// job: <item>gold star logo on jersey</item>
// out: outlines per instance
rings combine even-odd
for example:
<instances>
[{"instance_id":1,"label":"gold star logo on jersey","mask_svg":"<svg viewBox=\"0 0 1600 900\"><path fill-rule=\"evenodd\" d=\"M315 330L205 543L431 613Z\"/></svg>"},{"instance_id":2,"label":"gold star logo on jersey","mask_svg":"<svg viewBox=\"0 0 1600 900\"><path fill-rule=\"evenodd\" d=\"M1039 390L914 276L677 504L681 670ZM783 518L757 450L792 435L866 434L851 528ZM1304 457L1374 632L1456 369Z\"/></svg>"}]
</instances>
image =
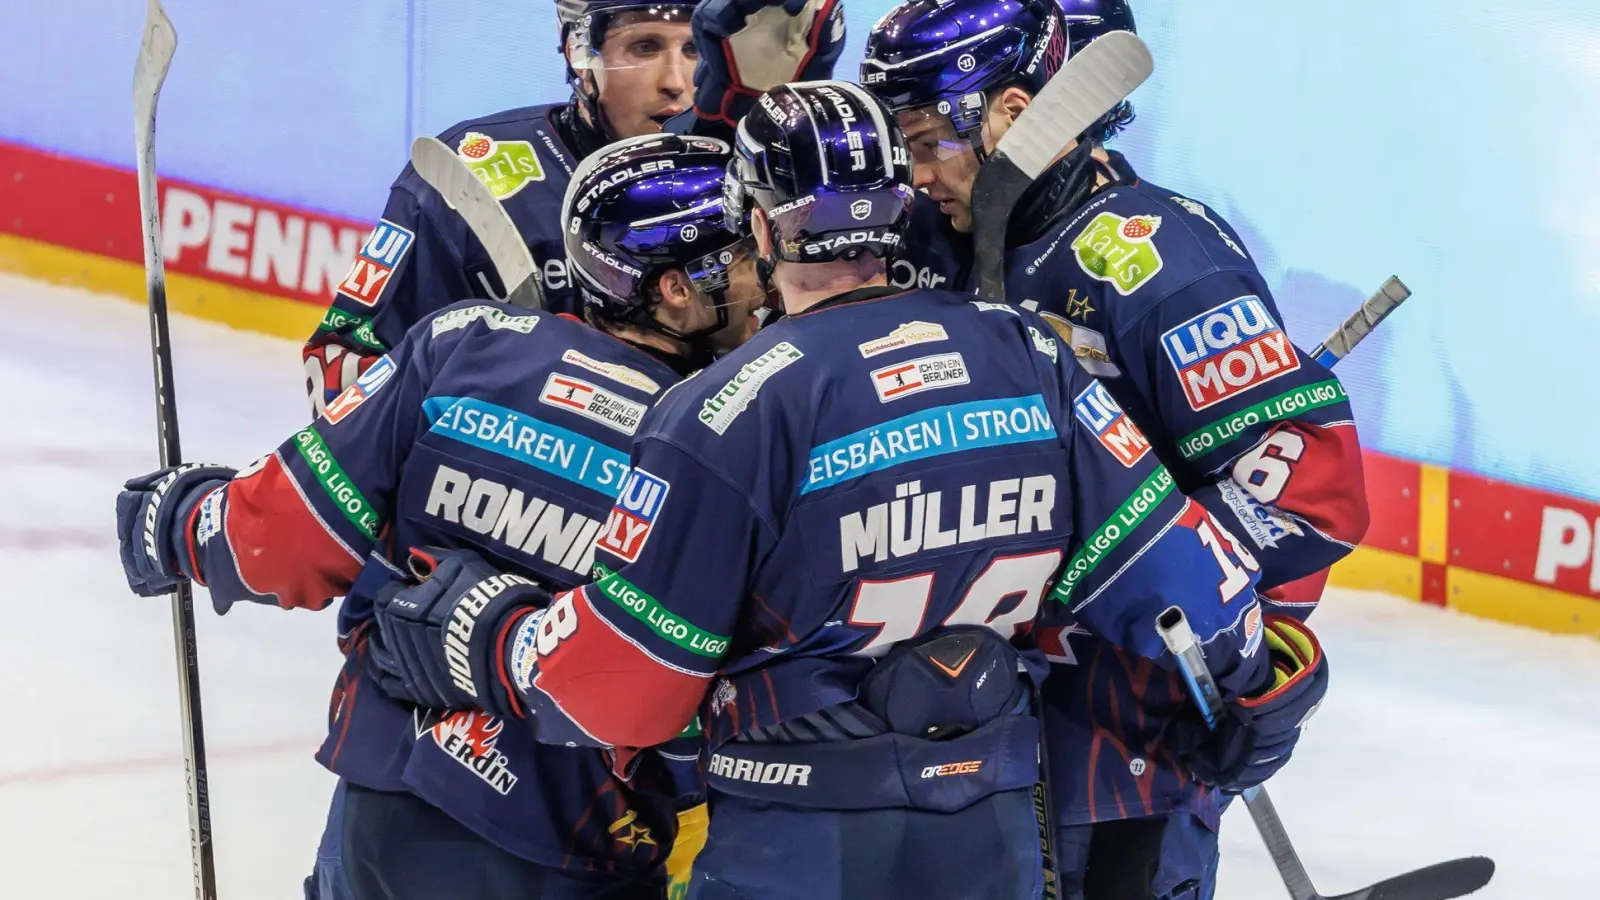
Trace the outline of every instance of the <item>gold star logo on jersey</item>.
<instances>
[{"instance_id":1,"label":"gold star logo on jersey","mask_svg":"<svg viewBox=\"0 0 1600 900\"><path fill-rule=\"evenodd\" d=\"M634 824L637 817L636 811L630 810L609 826L608 831L619 844L631 847L648 845L653 847L657 843L647 827Z\"/></svg>"},{"instance_id":2,"label":"gold star logo on jersey","mask_svg":"<svg viewBox=\"0 0 1600 900\"><path fill-rule=\"evenodd\" d=\"M1069 289L1069 295L1067 300L1066 313L1068 318L1082 319L1086 321L1088 315L1095 311L1090 303L1090 299L1087 295L1079 296L1077 289Z\"/></svg>"}]
</instances>

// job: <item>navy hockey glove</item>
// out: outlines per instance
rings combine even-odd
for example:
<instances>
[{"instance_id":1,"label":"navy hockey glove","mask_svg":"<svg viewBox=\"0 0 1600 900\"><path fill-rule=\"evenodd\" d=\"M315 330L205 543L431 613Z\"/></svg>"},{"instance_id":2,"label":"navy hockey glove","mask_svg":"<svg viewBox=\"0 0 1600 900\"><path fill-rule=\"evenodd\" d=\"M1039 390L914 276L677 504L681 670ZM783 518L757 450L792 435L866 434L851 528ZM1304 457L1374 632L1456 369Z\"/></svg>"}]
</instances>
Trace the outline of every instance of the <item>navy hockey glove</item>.
<instances>
[{"instance_id":1,"label":"navy hockey glove","mask_svg":"<svg viewBox=\"0 0 1600 900\"><path fill-rule=\"evenodd\" d=\"M548 605L552 597L527 578L503 572L471 551L427 548L412 550L412 572L424 581L413 586L395 582L379 590L374 610L379 633L371 644L370 659L373 672L383 690L396 699L427 708L477 709L499 716L524 717L523 704L511 682L503 652L507 635L523 616Z\"/></svg>"},{"instance_id":2,"label":"navy hockey glove","mask_svg":"<svg viewBox=\"0 0 1600 900\"><path fill-rule=\"evenodd\" d=\"M830 79L846 38L842 0L703 0L696 8L691 19L695 42L700 54L695 73L695 112L702 118L735 125L763 92L784 83Z\"/></svg>"},{"instance_id":3,"label":"navy hockey glove","mask_svg":"<svg viewBox=\"0 0 1600 900\"><path fill-rule=\"evenodd\" d=\"M1185 719L1177 723L1174 741L1178 754L1198 780L1231 792L1239 792L1264 782L1286 764L1300 736L1301 726L1315 713L1326 692L1329 680L1326 660L1317 638L1302 621L1268 614L1263 621L1265 647L1268 653L1270 679L1247 696L1227 702L1214 730L1208 730L1202 721Z\"/></svg>"},{"instance_id":4,"label":"navy hockey glove","mask_svg":"<svg viewBox=\"0 0 1600 900\"><path fill-rule=\"evenodd\" d=\"M180 582L198 578L193 545L197 507L213 490L223 487L237 474L235 469L215 465L193 464L166 468L128 480L117 497L116 512L121 561L131 590L141 596L157 596L172 591ZM197 524L202 528L220 528L220 521L204 521ZM216 514L215 499L210 506L213 518ZM200 509L199 518L205 520L206 509Z\"/></svg>"}]
</instances>

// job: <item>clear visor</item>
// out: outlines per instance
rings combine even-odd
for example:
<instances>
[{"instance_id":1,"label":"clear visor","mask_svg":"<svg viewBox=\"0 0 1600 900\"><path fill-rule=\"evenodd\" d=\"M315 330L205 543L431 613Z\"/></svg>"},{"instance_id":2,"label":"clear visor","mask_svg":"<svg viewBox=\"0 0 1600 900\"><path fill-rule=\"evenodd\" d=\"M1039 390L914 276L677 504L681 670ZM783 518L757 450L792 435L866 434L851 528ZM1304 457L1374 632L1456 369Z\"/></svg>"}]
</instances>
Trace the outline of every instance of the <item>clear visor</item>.
<instances>
[{"instance_id":1,"label":"clear visor","mask_svg":"<svg viewBox=\"0 0 1600 900\"><path fill-rule=\"evenodd\" d=\"M607 74L640 69L672 69L690 84L698 56L692 38L689 7L677 5L629 7L604 16L604 34L592 34L581 28L574 29L568 38L567 58L574 71L593 74L597 87L603 88Z\"/></svg>"},{"instance_id":2,"label":"clear visor","mask_svg":"<svg viewBox=\"0 0 1600 900\"><path fill-rule=\"evenodd\" d=\"M965 155L972 155L974 151L970 142L959 134L955 125L948 113L938 111L946 103L899 112L896 117L908 143L914 165L928 165L942 162Z\"/></svg>"}]
</instances>

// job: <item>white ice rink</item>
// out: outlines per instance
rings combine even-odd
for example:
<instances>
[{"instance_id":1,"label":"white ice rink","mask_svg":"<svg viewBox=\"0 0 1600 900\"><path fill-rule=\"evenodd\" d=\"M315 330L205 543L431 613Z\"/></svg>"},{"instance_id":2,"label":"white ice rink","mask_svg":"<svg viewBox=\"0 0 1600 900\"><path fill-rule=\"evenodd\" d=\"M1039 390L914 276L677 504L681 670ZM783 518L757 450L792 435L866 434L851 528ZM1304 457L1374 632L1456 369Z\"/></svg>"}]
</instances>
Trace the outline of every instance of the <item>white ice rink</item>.
<instances>
[{"instance_id":1,"label":"white ice rink","mask_svg":"<svg viewBox=\"0 0 1600 900\"><path fill-rule=\"evenodd\" d=\"M0 386L9 410L0 429L0 816L0 899L149 900L192 896L170 619L167 604L130 595L121 574L113 525L114 496L121 480L156 467L147 324L142 306L0 275ZM1334 893L1444 858L1479 853L1496 858L1499 874L1480 896L1534 900L1600 897L1595 823L1600 804L1600 643L1499 626L1373 594L1333 591L1314 620L1331 657L1333 690L1288 770L1270 787L1319 889ZM242 607L218 619L200 592L199 631L220 898L292 900L312 861L332 780L313 760L338 662L332 615ZM301 426L308 415L295 345L184 319L173 323L177 381L185 458L244 465ZM1226 823L1221 898L1279 898L1286 895L1244 812L1237 809Z\"/></svg>"}]
</instances>

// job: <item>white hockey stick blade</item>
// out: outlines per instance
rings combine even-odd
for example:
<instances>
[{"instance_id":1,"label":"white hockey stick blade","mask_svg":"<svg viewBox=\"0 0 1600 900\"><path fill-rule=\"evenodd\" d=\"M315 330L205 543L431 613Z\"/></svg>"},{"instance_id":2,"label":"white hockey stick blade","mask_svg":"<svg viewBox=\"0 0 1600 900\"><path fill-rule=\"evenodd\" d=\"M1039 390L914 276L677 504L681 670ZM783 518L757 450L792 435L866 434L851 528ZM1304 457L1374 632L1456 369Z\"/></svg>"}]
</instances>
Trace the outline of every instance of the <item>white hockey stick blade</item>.
<instances>
[{"instance_id":1,"label":"white hockey stick blade","mask_svg":"<svg viewBox=\"0 0 1600 900\"><path fill-rule=\"evenodd\" d=\"M1074 139L1129 96L1153 73L1153 60L1147 47L1133 32L1117 31L1105 34L1071 57L1030 103L1018 120L1007 130L997 148L1031 179L1037 178Z\"/></svg>"},{"instance_id":2,"label":"white hockey stick blade","mask_svg":"<svg viewBox=\"0 0 1600 900\"><path fill-rule=\"evenodd\" d=\"M1316 361L1326 367L1330 367L1345 356L1364 339L1389 315L1411 296L1411 292L1397 276L1391 276L1379 289L1329 335L1311 354Z\"/></svg>"},{"instance_id":3,"label":"white hockey stick blade","mask_svg":"<svg viewBox=\"0 0 1600 900\"><path fill-rule=\"evenodd\" d=\"M146 212L144 230L147 279L151 286L164 284L164 268L162 263L159 216L154 167L154 153L156 108L160 91L174 57L177 43L176 33L159 0L148 0L145 27L134 71L133 90L137 164L142 207Z\"/></svg>"},{"instance_id":4,"label":"white hockey stick blade","mask_svg":"<svg viewBox=\"0 0 1600 900\"><path fill-rule=\"evenodd\" d=\"M1087 129L1113 109L1150 76L1154 65L1147 47L1131 32L1111 32L1096 39L1065 63L1006 132L993 154L980 167L972 191L973 234L978 294L999 302L1005 299L1004 242L1011 213L1031 183Z\"/></svg>"},{"instance_id":5,"label":"white hockey stick blade","mask_svg":"<svg viewBox=\"0 0 1600 900\"><path fill-rule=\"evenodd\" d=\"M535 309L545 309L545 302L537 279L534 260L519 231L498 200L458 155L435 137L417 137L412 144L411 161L418 174L460 214L488 254L507 292L506 303Z\"/></svg>"}]
</instances>

